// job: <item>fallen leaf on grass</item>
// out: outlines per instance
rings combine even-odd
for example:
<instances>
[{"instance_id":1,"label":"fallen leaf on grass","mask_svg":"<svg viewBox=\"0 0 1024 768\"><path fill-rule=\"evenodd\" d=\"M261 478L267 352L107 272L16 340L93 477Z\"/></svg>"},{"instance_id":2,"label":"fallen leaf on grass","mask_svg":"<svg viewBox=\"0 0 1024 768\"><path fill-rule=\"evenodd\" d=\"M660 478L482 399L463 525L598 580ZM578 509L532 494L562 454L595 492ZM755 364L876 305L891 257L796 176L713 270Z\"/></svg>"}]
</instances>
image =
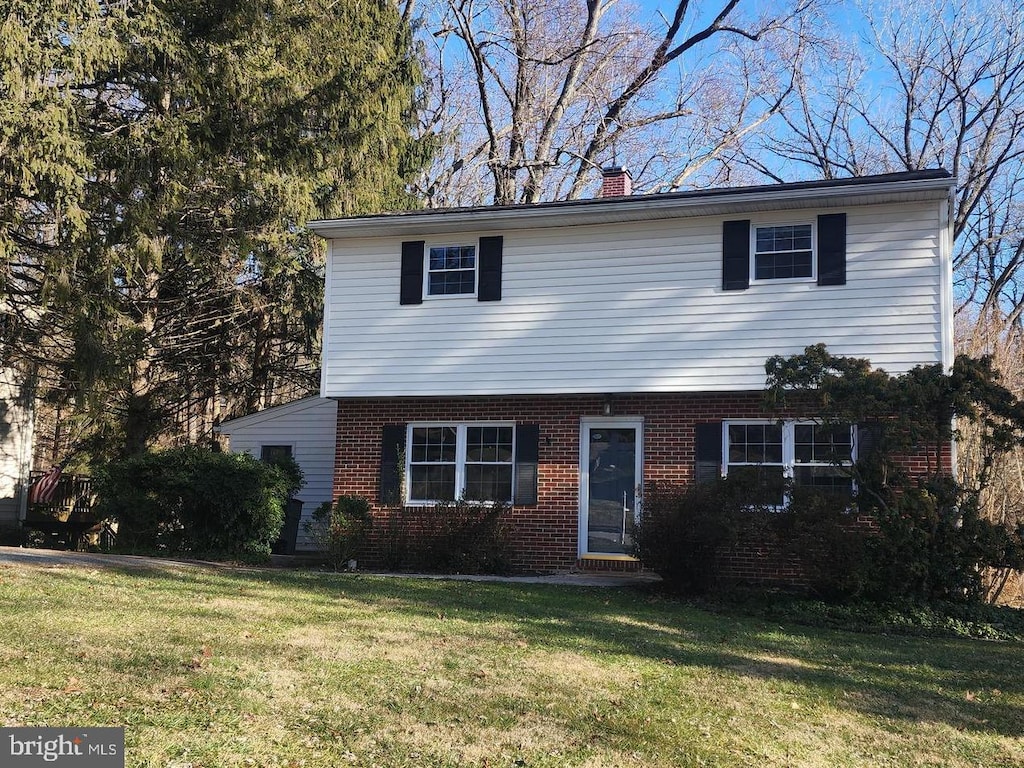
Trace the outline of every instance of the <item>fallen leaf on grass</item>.
<instances>
[{"instance_id":1,"label":"fallen leaf on grass","mask_svg":"<svg viewBox=\"0 0 1024 768\"><path fill-rule=\"evenodd\" d=\"M200 654L192 658L185 666L191 669L196 670L202 668L205 664L212 656L212 650L210 646L204 645L201 650Z\"/></svg>"}]
</instances>

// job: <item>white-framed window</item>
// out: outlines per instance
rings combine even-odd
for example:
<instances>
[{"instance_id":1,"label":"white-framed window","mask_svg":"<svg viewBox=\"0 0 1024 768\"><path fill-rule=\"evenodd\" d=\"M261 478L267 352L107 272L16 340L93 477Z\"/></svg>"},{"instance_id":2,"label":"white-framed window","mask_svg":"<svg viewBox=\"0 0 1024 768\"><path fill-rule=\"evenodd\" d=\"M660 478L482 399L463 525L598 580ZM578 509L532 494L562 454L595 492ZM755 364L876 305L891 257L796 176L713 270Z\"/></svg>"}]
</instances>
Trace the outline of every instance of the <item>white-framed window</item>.
<instances>
[{"instance_id":1,"label":"white-framed window","mask_svg":"<svg viewBox=\"0 0 1024 768\"><path fill-rule=\"evenodd\" d=\"M469 423L415 423L408 426L406 459L407 501L411 503L425 503L463 498L470 500L508 502L512 501L515 448L515 426L509 423Z\"/></svg>"},{"instance_id":2,"label":"white-framed window","mask_svg":"<svg viewBox=\"0 0 1024 768\"><path fill-rule=\"evenodd\" d=\"M746 474L759 481L764 496L757 501L779 507L786 502L785 489L789 482L798 487L809 487L843 496L851 495L855 487L847 469L856 458L855 429L852 425L827 425L806 421L743 420L723 422L723 475Z\"/></svg>"},{"instance_id":3,"label":"white-framed window","mask_svg":"<svg viewBox=\"0 0 1024 768\"><path fill-rule=\"evenodd\" d=\"M477 257L476 246L471 244L454 244L452 245L431 245L427 248L425 278L425 296L475 295L477 287Z\"/></svg>"},{"instance_id":4,"label":"white-framed window","mask_svg":"<svg viewBox=\"0 0 1024 768\"><path fill-rule=\"evenodd\" d=\"M752 247L752 266L751 273L754 280L805 280L814 278L814 243L815 237L814 224L809 222L755 225L751 227Z\"/></svg>"}]
</instances>

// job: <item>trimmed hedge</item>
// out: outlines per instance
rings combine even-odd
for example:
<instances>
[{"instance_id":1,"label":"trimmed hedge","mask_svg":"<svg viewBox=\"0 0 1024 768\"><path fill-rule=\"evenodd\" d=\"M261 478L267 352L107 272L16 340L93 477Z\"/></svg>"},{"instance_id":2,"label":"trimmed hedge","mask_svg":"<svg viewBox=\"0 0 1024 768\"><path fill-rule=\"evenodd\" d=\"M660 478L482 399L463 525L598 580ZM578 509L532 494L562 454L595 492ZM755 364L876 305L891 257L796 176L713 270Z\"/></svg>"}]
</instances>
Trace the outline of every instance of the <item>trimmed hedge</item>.
<instances>
[{"instance_id":1,"label":"trimmed hedge","mask_svg":"<svg viewBox=\"0 0 1024 768\"><path fill-rule=\"evenodd\" d=\"M186 447L157 452L149 452L107 465L97 476L98 514L118 521L117 549L127 551L215 558L258 559L268 557L282 526L285 504L291 492L302 483L298 466L285 468L262 462L247 454L220 453L194 447Z\"/></svg>"}]
</instances>

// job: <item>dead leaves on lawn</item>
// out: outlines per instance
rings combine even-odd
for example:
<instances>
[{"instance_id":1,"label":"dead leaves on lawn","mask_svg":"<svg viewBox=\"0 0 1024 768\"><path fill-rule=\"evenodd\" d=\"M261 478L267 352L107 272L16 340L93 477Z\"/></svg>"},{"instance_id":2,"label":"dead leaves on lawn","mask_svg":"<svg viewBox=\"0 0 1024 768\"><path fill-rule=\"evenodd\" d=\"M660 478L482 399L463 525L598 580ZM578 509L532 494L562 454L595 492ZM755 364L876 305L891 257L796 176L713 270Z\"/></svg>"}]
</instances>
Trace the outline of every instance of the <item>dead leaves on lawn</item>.
<instances>
[{"instance_id":1,"label":"dead leaves on lawn","mask_svg":"<svg viewBox=\"0 0 1024 768\"><path fill-rule=\"evenodd\" d=\"M210 646L205 645L201 648L200 652L184 665L189 669L196 670L202 669L212 657L212 650Z\"/></svg>"}]
</instances>

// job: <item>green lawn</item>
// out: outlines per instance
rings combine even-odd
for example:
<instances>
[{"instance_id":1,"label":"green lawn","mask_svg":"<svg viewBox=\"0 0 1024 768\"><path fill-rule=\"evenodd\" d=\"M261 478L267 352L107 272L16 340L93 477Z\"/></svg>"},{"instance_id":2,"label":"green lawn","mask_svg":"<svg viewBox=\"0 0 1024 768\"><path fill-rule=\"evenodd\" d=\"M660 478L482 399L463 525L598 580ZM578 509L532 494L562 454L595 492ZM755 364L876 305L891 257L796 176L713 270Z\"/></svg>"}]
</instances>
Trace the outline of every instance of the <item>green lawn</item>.
<instances>
[{"instance_id":1,"label":"green lawn","mask_svg":"<svg viewBox=\"0 0 1024 768\"><path fill-rule=\"evenodd\" d=\"M844 633L713 615L636 591L274 572L189 569L140 571L0 566L0 725L123 725L127 728L128 766L636 766L1024 766L1024 645L942 640Z\"/></svg>"}]
</instances>

